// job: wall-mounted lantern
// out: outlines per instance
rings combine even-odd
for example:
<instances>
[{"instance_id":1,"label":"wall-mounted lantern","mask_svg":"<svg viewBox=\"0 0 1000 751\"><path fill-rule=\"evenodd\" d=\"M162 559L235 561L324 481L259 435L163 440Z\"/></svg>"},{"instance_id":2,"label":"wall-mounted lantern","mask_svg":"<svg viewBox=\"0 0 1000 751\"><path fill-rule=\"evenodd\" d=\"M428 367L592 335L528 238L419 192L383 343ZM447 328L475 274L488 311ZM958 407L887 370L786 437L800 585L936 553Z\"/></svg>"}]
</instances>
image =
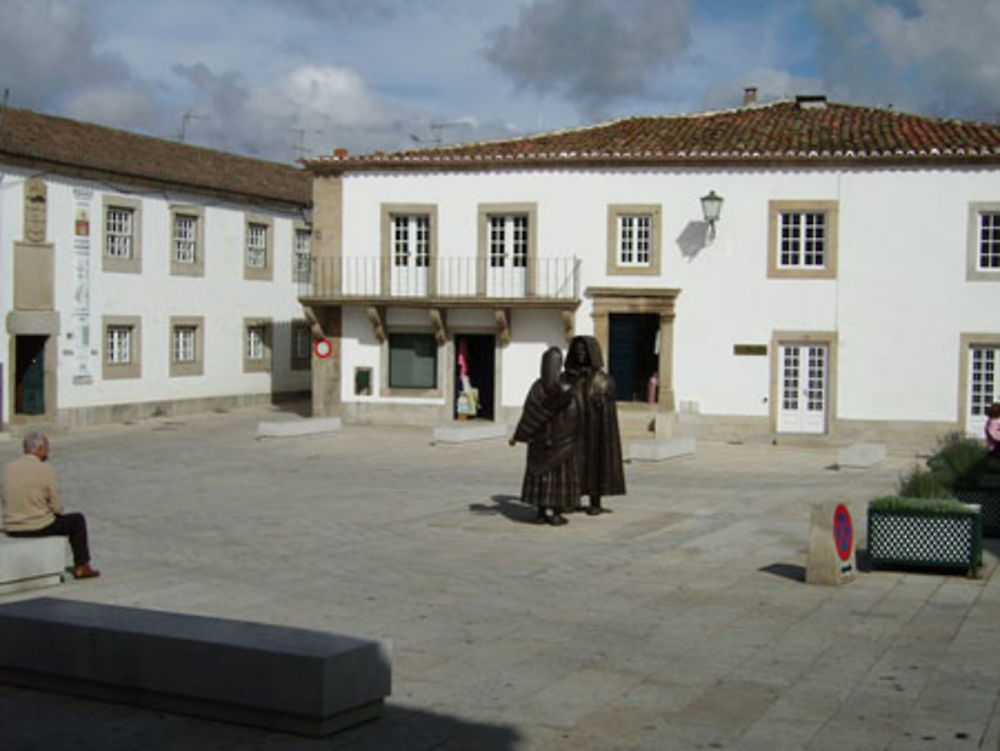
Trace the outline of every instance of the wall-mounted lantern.
<instances>
[{"instance_id":1,"label":"wall-mounted lantern","mask_svg":"<svg viewBox=\"0 0 1000 751\"><path fill-rule=\"evenodd\" d=\"M722 206L724 199L712 190L706 195L700 198L704 220L708 226L709 238L713 239L715 235L715 223L719 220Z\"/></svg>"}]
</instances>

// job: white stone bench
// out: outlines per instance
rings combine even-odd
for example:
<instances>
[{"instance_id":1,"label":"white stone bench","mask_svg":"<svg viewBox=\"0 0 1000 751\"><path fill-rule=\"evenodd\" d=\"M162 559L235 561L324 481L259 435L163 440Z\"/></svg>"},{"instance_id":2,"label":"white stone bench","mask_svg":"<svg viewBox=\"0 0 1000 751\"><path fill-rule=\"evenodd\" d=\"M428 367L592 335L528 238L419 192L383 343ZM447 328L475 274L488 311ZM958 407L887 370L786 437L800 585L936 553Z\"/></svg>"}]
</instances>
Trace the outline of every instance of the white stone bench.
<instances>
[{"instance_id":1,"label":"white stone bench","mask_svg":"<svg viewBox=\"0 0 1000 751\"><path fill-rule=\"evenodd\" d=\"M508 430L505 424L491 422L478 422L470 424L463 424L451 426L440 426L433 429L433 443L453 444L492 439L506 439Z\"/></svg>"},{"instance_id":2,"label":"white stone bench","mask_svg":"<svg viewBox=\"0 0 1000 751\"><path fill-rule=\"evenodd\" d=\"M334 432L341 429L341 417L327 417L325 418L314 418L258 423L257 432L257 438L276 437L289 437Z\"/></svg>"},{"instance_id":3,"label":"white stone bench","mask_svg":"<svg viewBox=\"0 0 1000 751\"><path fill-rule=\"evenodd\" d=\"M657 461L675 457L693 454L695 449L695 439L691 437L677 437L673 438L660 439L630 442L628 449L628 460Z\"/></svg>"},{"instance_id":4,"label":"white stone bench","mask_svg":"<svg viewBox=\"0 0 1000 751\"><path fill-rule=\"evenodd\" d=\"M45 690L64 692L318 737L380 716L391 682L388 650L379 642L312 630L52 598L39 598L0 605L0 681Z\"/></svg>"},{"instance_id":5,"label":"white stone bench","mask_svg":"<svg viewBox=\"0 0 1000 751\"><path fill-rule=\"evenodd\" d=\"M884 460L888 454L885 444L875 443L856 443L845 447L841 447L838 451L837 467L868 468Z\"/></svg>"},{"instance_id":6,"label":"white stone bench","mask_svg":"<svg viewBox=\"0 0 1000 751\"><path fill-rule=\"evenodd\" d=\"M29 538L11 537L0 532L0 594L28 590L40 587L56 585L63 581L66 568L71 562L67 536L58 536Z\"/></svg>"}]
</instances>

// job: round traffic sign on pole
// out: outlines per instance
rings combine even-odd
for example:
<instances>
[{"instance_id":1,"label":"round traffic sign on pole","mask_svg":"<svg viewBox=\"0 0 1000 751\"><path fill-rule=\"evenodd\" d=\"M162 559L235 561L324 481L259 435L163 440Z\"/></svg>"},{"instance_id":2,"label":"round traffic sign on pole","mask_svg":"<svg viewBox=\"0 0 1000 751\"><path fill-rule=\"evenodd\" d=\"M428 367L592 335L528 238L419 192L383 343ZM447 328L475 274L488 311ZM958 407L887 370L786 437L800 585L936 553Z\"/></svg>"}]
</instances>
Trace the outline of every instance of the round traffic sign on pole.
<instances>
[{"instance_id":1,"label":"round traffic sign on pole","mask_svg":"<svg viewBox=\"0 0 1000 751\"><path fill-rule=\"evenodd\" d=\"M331 356L333 352L333 346L329 339L323 338L316 341L314 345L314 352L318 358L327 358Z\"/></svg>"}]
</instances>

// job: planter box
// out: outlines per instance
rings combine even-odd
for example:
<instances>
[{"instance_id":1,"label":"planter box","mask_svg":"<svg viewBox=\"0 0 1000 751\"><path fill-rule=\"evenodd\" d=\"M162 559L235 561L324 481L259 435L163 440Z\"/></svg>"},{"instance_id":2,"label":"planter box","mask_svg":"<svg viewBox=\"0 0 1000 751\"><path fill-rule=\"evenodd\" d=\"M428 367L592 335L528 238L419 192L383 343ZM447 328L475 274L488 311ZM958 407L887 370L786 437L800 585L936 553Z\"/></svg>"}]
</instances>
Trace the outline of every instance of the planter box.
<instances>
[{"instance_id":1,"label":"planter box","mask_svg":"<svg viewBox=\"0 0 1000 751\"><path fill-rule=\"evenodd\" d=\"M969 504L976 504L981 507L982 523L982 532L985 537L1000 537L1000 490L980 489L953 489L952 493L959 501Z\"/></svg>"},{"instance_id":2,"label":"planter box","mask_svg":"<svg viewBox=\"0 0 1000 751\"><path fill-rule=\"evenodd\" d=\"M958 570L974 576L982 561L982 515L979 506L954 501L886 498L870 502L868 510L868 553L872 568L911 567Z\"/></svg>"}]
</instances>

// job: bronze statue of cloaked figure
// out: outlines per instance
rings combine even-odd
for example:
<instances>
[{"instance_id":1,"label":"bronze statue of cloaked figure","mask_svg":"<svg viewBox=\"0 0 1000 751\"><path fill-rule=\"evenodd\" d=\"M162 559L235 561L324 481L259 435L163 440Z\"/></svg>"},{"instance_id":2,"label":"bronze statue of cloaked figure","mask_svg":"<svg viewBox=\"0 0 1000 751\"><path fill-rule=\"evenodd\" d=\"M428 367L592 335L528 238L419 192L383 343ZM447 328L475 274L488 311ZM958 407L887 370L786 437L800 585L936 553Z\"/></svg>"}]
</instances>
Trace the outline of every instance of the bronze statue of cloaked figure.
<instances>
[{"instance_id":1,"label":"bronze statue of cloaked figure","mask_svg":"<svg viewBox=\"0 0 1000 751\"><path fill-rule=\"evenodd\" d=\"M565 375L572 384L580 411L580 438L578 444L581 494L589 495L588 514L593 515L611 511L601 505L602 496L625 495L625 486L621 444L615 396L615 385L611 376L603 370L603 359L598 341L593 336L576 336L571 341L565 364Z\"/></svg>"},{"instance_id":2,"label":"bronze statue of cloaked figure","mask_svg":"<svg viewBox=\"0 0 1000 751\"><path fill-rule=\"evenodd\" d=\"M522 415L509 442L511 446L518 442L527 443L527 460L521 494L521 501L536 506L538 520L558 527L568 522L563 513L578 506L581 493L578 442L580 426L580 410L571 384L562 372L563 356L559 347L550 347L541 358L541 377L533 383L526 398Z\"/></svg>"}]
</instances>

